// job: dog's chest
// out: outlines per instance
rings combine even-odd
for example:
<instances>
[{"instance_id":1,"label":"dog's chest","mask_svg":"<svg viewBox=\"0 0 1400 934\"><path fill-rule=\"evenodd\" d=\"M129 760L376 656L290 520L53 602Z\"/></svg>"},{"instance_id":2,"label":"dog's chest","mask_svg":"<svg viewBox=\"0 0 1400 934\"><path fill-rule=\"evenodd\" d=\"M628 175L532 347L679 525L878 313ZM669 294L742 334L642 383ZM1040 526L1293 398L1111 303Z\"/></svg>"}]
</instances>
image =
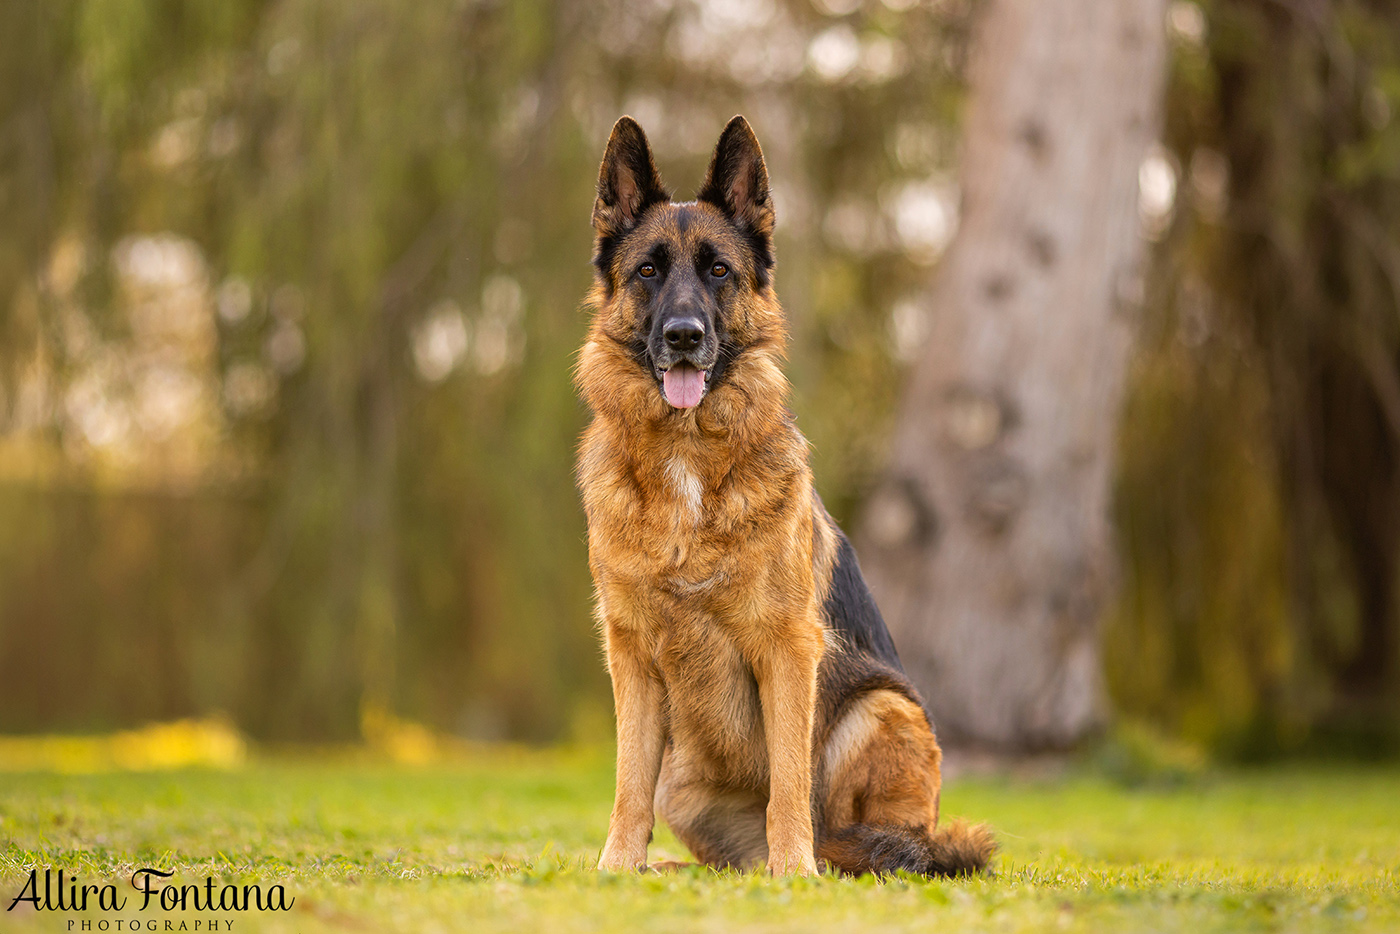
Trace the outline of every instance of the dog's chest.
<instances>
[{"instance_id":1,"label":"dog's chest","mask_svg":"<svg viewBox=\"0 0 1400 934\"><path fill-rule=\"evenodd\" d=\"M623 477L607 486L617 492L607 507L590 511L590 539L595 557L613 576L628 580L631 584L660 598L703 599L727 598L743 576L735 573L736 564L748 549L744 509L728 485L716 486L687 455L671 454L640 481Z\"/></svg>"},{"instance_id":2,"label":"dog's chest","mask_svg":"<svg viewBox=\"0 0 1400 934\"><path fill-rule=\"evenodd\" d=\"M700 477L692 467L689 458L681 454L675 454L668 460L664 472L668 491L676 502L676 519L680 522L698 526L703 516L702 508L703 504L704 484Z\"/></svg>"}]
</instances>

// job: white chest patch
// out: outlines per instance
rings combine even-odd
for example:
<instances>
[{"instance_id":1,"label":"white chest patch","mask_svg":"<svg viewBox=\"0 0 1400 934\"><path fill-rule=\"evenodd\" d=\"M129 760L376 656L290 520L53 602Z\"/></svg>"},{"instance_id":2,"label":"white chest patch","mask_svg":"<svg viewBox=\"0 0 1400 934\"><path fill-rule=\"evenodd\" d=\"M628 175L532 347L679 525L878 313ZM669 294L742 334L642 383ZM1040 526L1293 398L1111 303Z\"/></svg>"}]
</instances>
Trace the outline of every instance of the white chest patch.
<instances>
[{"instance_id":1,"label":"white chest patch","mask_svg":"<svg viewBox=\"0 0 1400 934\"><path fill-rule=\"evenodd\" d=\"M683 458L678 456L671 459L667 466L667 475L675 493L688 510L692 522L698 521L700 514L702 491L700 480L691 470Z\"/></svg>"}]
</instances>

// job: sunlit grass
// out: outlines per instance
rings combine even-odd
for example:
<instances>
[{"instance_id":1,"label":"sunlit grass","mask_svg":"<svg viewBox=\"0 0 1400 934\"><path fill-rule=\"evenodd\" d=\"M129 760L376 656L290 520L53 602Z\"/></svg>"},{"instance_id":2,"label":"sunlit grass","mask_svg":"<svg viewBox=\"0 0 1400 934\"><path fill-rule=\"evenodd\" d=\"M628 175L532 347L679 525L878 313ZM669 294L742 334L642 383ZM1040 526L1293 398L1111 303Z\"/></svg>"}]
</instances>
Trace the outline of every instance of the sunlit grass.
<instances>
[{"instance_id":1,"label":"sunlit grass","mask_svg":"<svg viewBox=\"0 0 1400 934\"><path fill-rule=\"evenodd\" d=\"M69 919L187 920L215 917L234 920L234 930L753 931L1393 930L1400 929L1400 769L1289 769L1219 775L1174 789L1127 790L1089 772L1051 780L963 779L945 790L944 812L991 822L1004 844L995 878L953 881L847 879L787 880L695 868L668 875L604 876L590 869L607 827L612 763L607 749L499 750L421 768L376 764L344 757L259 760L240 769L140 773L0 775L0 910L9 905L34 866L61 869L85 883L113 882L130 898L130 872L145 865L175 871L179 883L282 883L297 900L290 913L139 913L137 896L119 914L36 912L23 902L0 923L21 930L66 930ZM659 828L652 858L686 858L685 849Z\"/></svg>"}]
</instances>

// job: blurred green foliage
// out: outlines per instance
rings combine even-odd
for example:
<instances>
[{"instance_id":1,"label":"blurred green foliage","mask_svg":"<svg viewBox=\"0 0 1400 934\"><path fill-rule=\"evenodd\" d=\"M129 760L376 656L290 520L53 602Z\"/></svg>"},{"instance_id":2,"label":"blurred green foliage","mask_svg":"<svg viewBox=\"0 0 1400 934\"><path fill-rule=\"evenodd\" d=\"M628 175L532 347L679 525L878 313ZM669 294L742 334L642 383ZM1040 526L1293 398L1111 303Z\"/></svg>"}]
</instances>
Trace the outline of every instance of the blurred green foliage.
<instances>
[{"instance_id":1,"label":"blurred green foliage","mask_svg":"<svg viewBox=\"0 0 1400 934\"><path fill-rule=\"evenodd\" d=\"M1173 3L1169 20L1176 43L1166 107L1163 159L1179 181L1174 213L1162 220L1142 342L1122 425L1118 517L1126 586L1105 638L1108 676L1121 708L1230 754L1248 757L1306 750L1377 756L1400 750L1400 625L1395 596L1400 542L1400 134L1400 15L1393 4L1348 1L1326 4L1216 0L1202 5Z\"/></svg>"},{"instance_id":2,"label":"blurred green foliage","mask_svg":"<svg viewBox=\"0 0 1400 934\"><path fill-rule=\"evenodd\" d=\"M0 291L7 309L0 327L0 731L92 729L222 710L263 740L353 736L365 712L392 710L468 736L545 738L605 730L611 703L592 628L583 521L572 481L573 448L585 417L570 385L571 358L583 335L596 167L612 120L631 111L651 132L664 175L688 197L728 116L745 111L764 141L779 201L779 284L792 317L795 399L829 503L846 514L874 467L897 383L896 351L917 345L923 275L952 226L949 187L965 10L894 3L845 12L800 3L388 2L55 0L0 9Z\"/></svg>"}]
</instances>

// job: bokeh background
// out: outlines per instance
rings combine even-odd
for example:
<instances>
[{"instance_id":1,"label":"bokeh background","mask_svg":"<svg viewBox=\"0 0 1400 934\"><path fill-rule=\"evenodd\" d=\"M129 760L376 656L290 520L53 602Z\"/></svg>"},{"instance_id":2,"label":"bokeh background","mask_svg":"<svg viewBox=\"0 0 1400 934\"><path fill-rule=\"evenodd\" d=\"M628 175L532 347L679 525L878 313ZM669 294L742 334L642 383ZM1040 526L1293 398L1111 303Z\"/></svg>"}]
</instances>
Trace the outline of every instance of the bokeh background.
<instances>
[{"instance_id":1,"label":"bokeh background","mask_svg":"<svg viewBox=\"0 0 1400 934\"><path fill-rule=\"evenodd\" d=\"M959 158L974 4L961 0L419 0L220 0L51 0L0 5L0 733L95 732L218 714L261 743L355 740L387 715L474 740L601 739L611 734L611 699L592 623L584 525L571 468L585 414L569 382L586 323L593 185L611 122L629 112L646 127L667 183L690 196L726 119L744 112L762 140L778 200L778 289L790 317L793 408L810 441L819 490L836 518L855 528L887 457L901 389L930 326L929 287L959 226ZM1149 265L1118 432L1113 510L1118 584L1098 630L1113 718L1237 759L1320 752L1376 756L1400 749L1400 625L1394 600L1400 539L1400 125L1400 12L1379 0L1174 0L1162 25L1169 48L1159 142L1141 163L1139 213Z\"/></svg>"}]
</instances>

